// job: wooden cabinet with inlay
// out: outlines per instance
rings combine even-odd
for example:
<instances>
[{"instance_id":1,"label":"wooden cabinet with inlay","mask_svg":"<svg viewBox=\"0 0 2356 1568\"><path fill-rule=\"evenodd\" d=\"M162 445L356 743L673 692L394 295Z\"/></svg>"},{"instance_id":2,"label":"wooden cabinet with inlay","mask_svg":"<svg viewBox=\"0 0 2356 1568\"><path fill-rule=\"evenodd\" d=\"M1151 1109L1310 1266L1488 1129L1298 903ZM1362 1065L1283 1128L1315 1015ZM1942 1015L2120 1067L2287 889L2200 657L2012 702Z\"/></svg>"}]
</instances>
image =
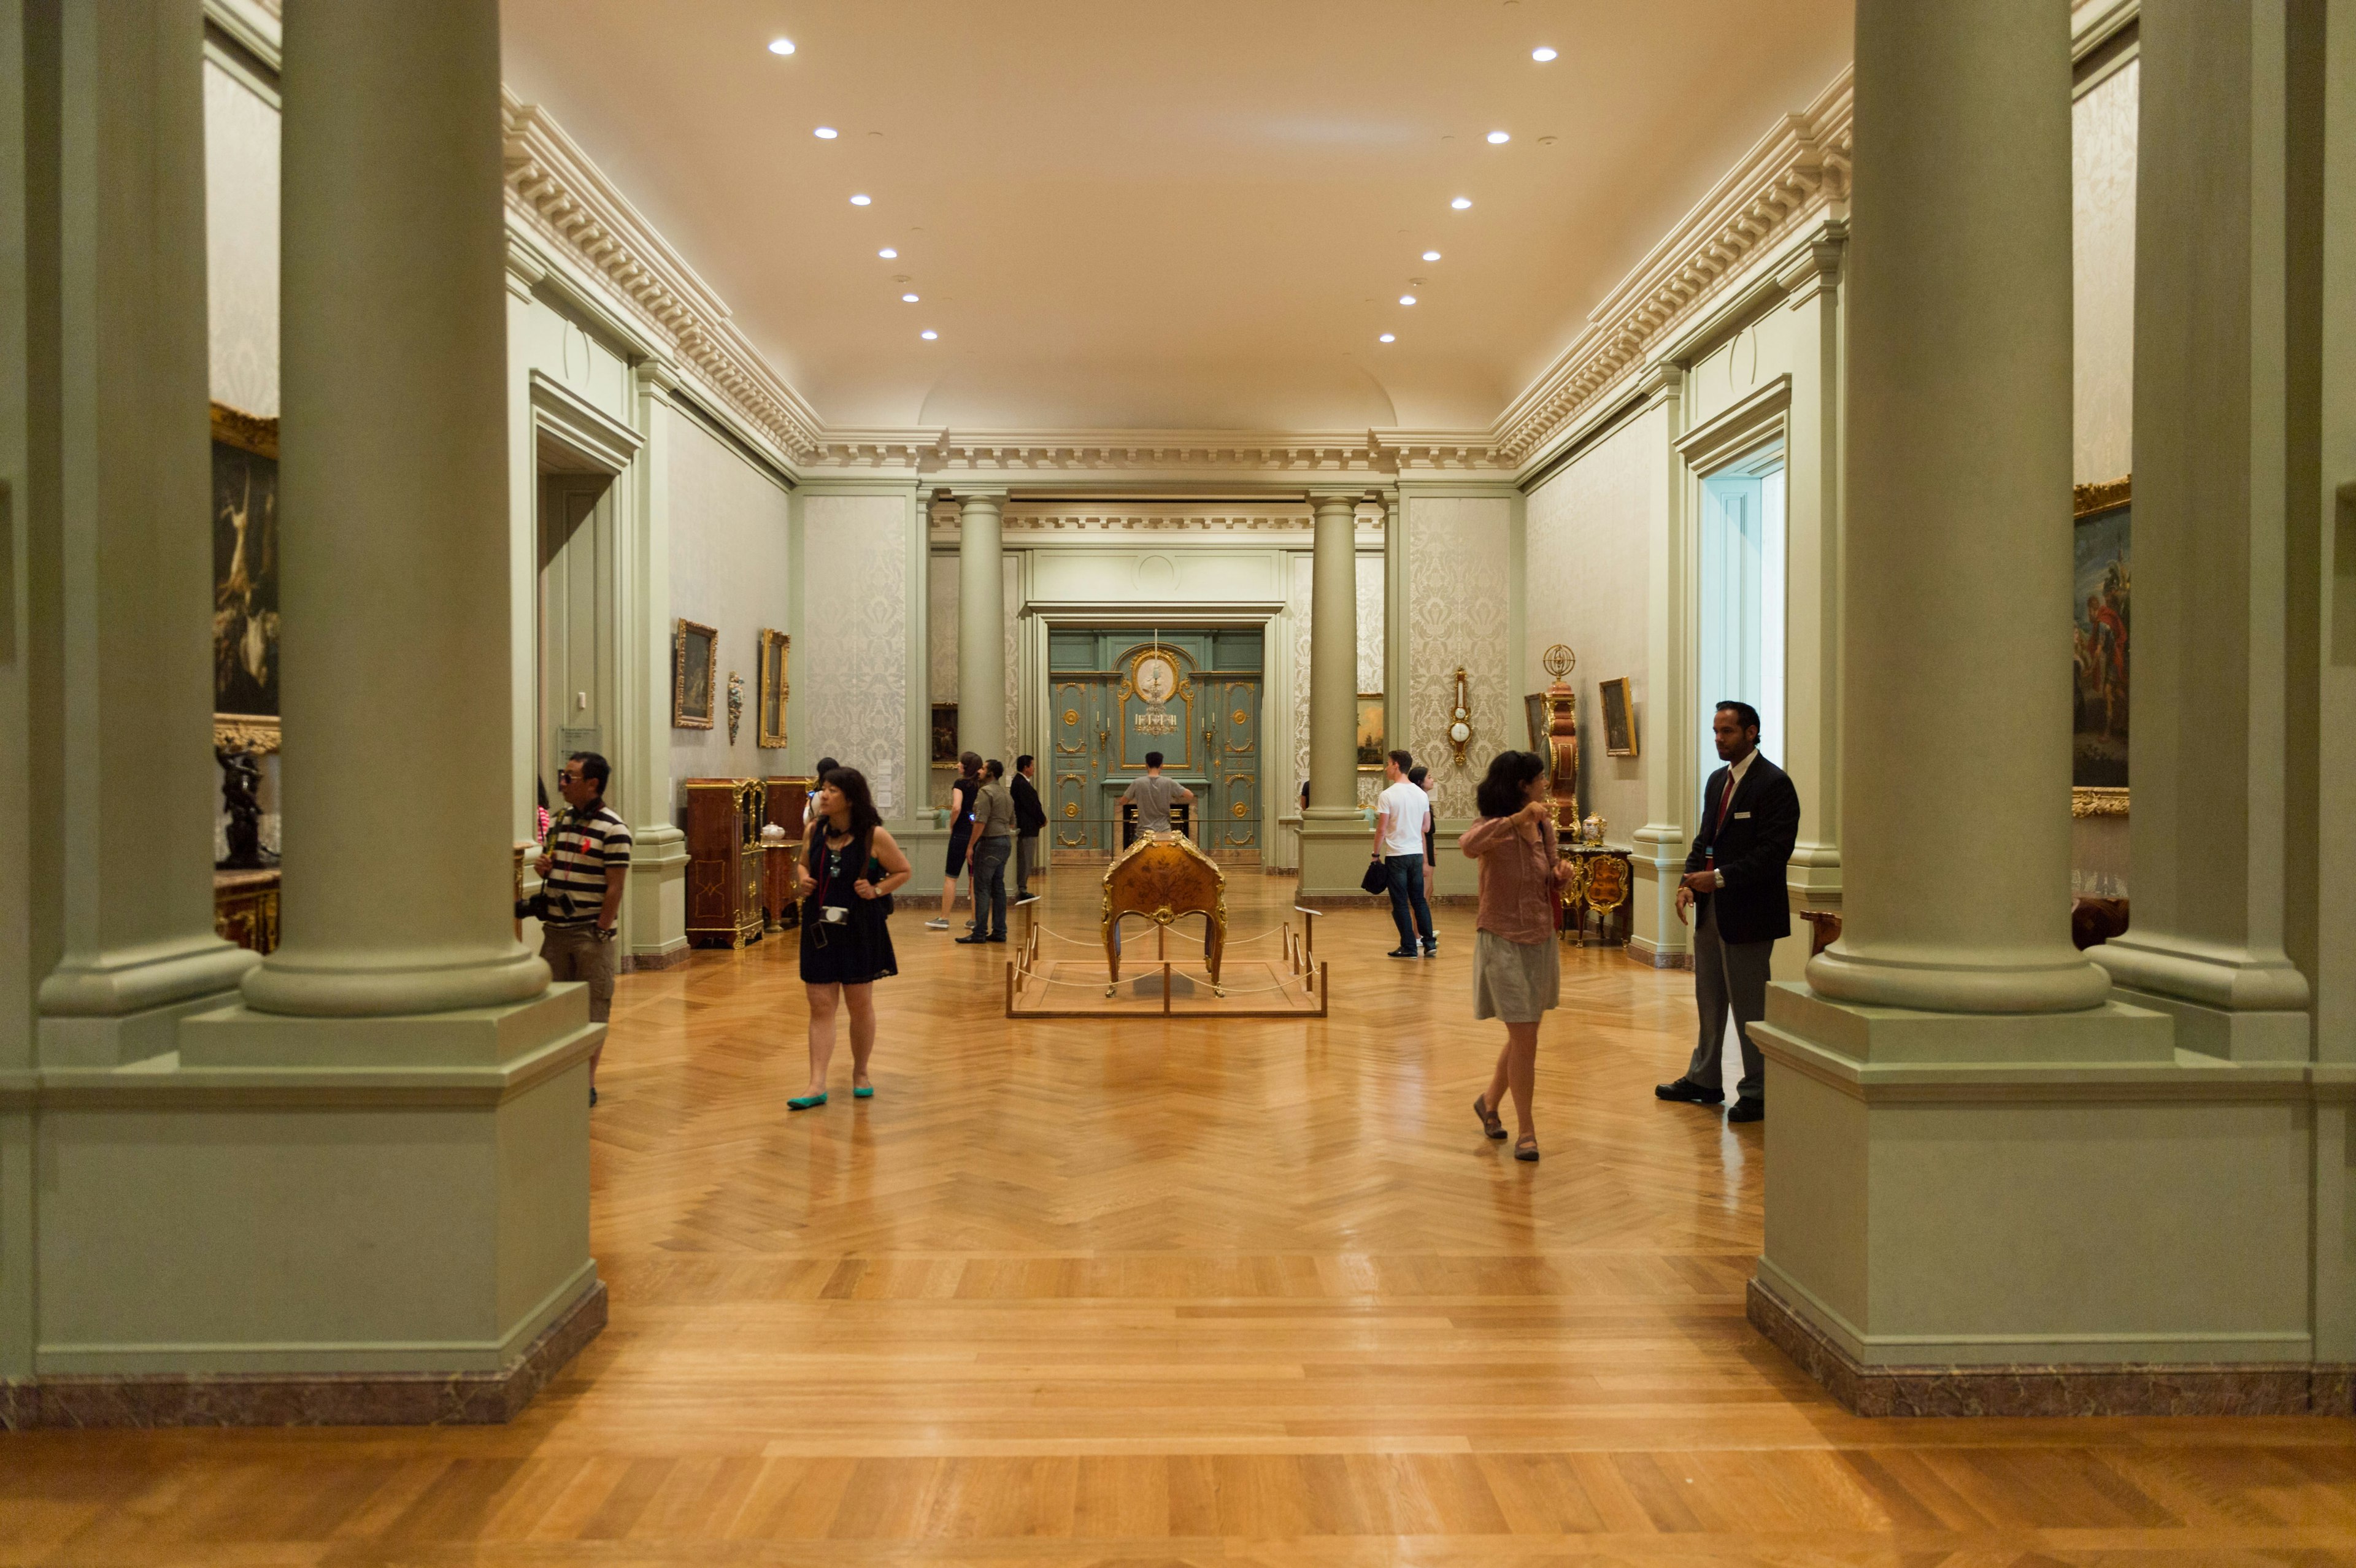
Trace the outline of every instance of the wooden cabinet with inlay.
<instances>
[{"instance_id":1,"label":"wooden cabinet with inlay","mask_svg":"<svg viewBox=\"0 0 2356 1568\"><path fill-rule=\"evenodd\" d=\"M690 858L686 901L686 932L691 944L741 947L762 934L762 884L765 859L759 837L766 804L763 781L753 779L703 778L683 781L687 806L685 829Z\"/></svg>"}]
</instances>

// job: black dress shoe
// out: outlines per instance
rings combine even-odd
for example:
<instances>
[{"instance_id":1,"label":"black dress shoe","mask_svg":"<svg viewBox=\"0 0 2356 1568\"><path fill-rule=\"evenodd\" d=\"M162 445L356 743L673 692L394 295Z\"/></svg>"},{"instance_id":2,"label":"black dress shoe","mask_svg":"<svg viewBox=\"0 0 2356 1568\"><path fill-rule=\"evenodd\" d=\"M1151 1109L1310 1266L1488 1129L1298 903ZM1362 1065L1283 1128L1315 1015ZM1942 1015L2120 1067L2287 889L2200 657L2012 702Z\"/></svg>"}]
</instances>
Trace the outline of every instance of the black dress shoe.
<instances>
[{"instance_id":1,"label":"black dress shoe","mask_svg":"<svg viewBox=\"0 0 2356 1568\"><path fill-rule=\"evenodd\" d=\"M1729 1123L1751 1123L1763 1120L1764 1113L1763 1100L1756 1098L1740 1098L1727 1113L1726 1119Z\"/></svg>"},{"instance_id":2,"label":"black dress shoe","mask_svg":"<svg viewBox=\"0 0 2356 1568\"><path fill-rule=\"evenodd\" d=\"M1682 1076L1672 1083L1655 1086L1655 1097L1665 1101L1716 1105L1723 1103L1723 1091L1709 1089L1696 1083L1688 1078Z\"/></svg>"},{"instance_id":3,"label":"black dress shoe","mask_svg":"<svg viewBox=\"0 0 2356 1568\"><path fill-rule=\"evenodd\" d=\"M986 933L978 931L954 939L957 944L979 944L986 943L989 939Z\"/></svg>"},{"instance_id":4,"label":"black dress shoe","mask_svg":"<svg viewBox=\"0 0 2356 1568\"><path fill-rule=\"evenodd\" d=\"M1395 958L1415 959L1419 956L1418 950L1412 947L1390 950L1386 955Z\"/></svg>"}]
</instances>

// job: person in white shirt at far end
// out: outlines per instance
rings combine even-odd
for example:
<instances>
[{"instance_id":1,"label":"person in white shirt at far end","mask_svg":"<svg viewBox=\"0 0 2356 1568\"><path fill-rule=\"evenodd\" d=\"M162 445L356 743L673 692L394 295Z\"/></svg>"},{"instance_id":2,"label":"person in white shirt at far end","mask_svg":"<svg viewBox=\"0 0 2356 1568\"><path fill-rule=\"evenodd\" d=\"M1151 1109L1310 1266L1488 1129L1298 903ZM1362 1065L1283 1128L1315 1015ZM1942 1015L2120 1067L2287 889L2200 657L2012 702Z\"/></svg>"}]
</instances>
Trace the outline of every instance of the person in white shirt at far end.
<instances>
[{"instance_id":1,"label":"person in white shirt at far end","mask_svg":"<svg viewBox=\"0 0 2356 1568\"><path fill-rule=\"evenodd\" d=\"M1413 759L1407 751L1390 751L1386 763L1387 786L1377 800L1373 857L1384 866L1400 944L1387 955L1403 958L1436 957L1438 945L1424 885L1425 827L1431 810L1430 797L1421 786L1408 780Z\"/></svg>"}]
</instances>

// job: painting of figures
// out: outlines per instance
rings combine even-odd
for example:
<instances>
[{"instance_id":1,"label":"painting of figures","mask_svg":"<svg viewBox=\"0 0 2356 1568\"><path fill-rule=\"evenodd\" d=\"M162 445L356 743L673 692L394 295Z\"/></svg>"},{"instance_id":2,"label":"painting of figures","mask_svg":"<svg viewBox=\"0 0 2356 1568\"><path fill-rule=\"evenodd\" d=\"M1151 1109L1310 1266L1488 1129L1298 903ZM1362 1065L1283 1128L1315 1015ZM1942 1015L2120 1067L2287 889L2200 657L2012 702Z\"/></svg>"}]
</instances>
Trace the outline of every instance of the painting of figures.
<instances>
[{"instance_id":1,"label":"painting of figures","mask_svg":"<svg viewBox=\"0 0 2356 1568\"><path fill-rule=\"evenodd\" d=\"M214 635L214 712L227 715L275 717L279 712L279 646L277 476L274 422L236 416L242 423L231 430L217 416L212 451L212 531L215 587Z\"/></svg>"},{"instance_id":2,"label":"painting of figures","mask_svg":"<svg viewBox=\"0 0 2356 1568\"><path fill-rule=\"evenodd\" d=\"M2126 788L2128 784L2128 693L2131 615L2131 507L2123 506L2078 518L2074 530L2072 786L2079 788Z\"/></svg>"}]
</instances>

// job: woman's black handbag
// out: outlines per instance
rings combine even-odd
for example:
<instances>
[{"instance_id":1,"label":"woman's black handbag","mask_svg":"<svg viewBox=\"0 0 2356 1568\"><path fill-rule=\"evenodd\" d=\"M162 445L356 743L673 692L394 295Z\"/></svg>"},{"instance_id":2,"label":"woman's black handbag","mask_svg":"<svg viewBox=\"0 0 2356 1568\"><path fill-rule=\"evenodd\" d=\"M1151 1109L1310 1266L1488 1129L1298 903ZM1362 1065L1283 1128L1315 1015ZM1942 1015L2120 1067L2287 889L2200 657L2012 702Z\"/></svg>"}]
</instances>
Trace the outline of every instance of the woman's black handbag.
<instances>
[{"instance_id":1,"label":"woman's black handbag","mask_svg":"<svg viewBox=\"0 0 2356 1568\"><path fill-rule=\"evenodd\" d=\"M1366 894L1375 895L1387 894L1389 888L1389 875L1386 864L1378 859L1371 859L1361 883L1362 889Z\"/></svg>"}]
</instances>

